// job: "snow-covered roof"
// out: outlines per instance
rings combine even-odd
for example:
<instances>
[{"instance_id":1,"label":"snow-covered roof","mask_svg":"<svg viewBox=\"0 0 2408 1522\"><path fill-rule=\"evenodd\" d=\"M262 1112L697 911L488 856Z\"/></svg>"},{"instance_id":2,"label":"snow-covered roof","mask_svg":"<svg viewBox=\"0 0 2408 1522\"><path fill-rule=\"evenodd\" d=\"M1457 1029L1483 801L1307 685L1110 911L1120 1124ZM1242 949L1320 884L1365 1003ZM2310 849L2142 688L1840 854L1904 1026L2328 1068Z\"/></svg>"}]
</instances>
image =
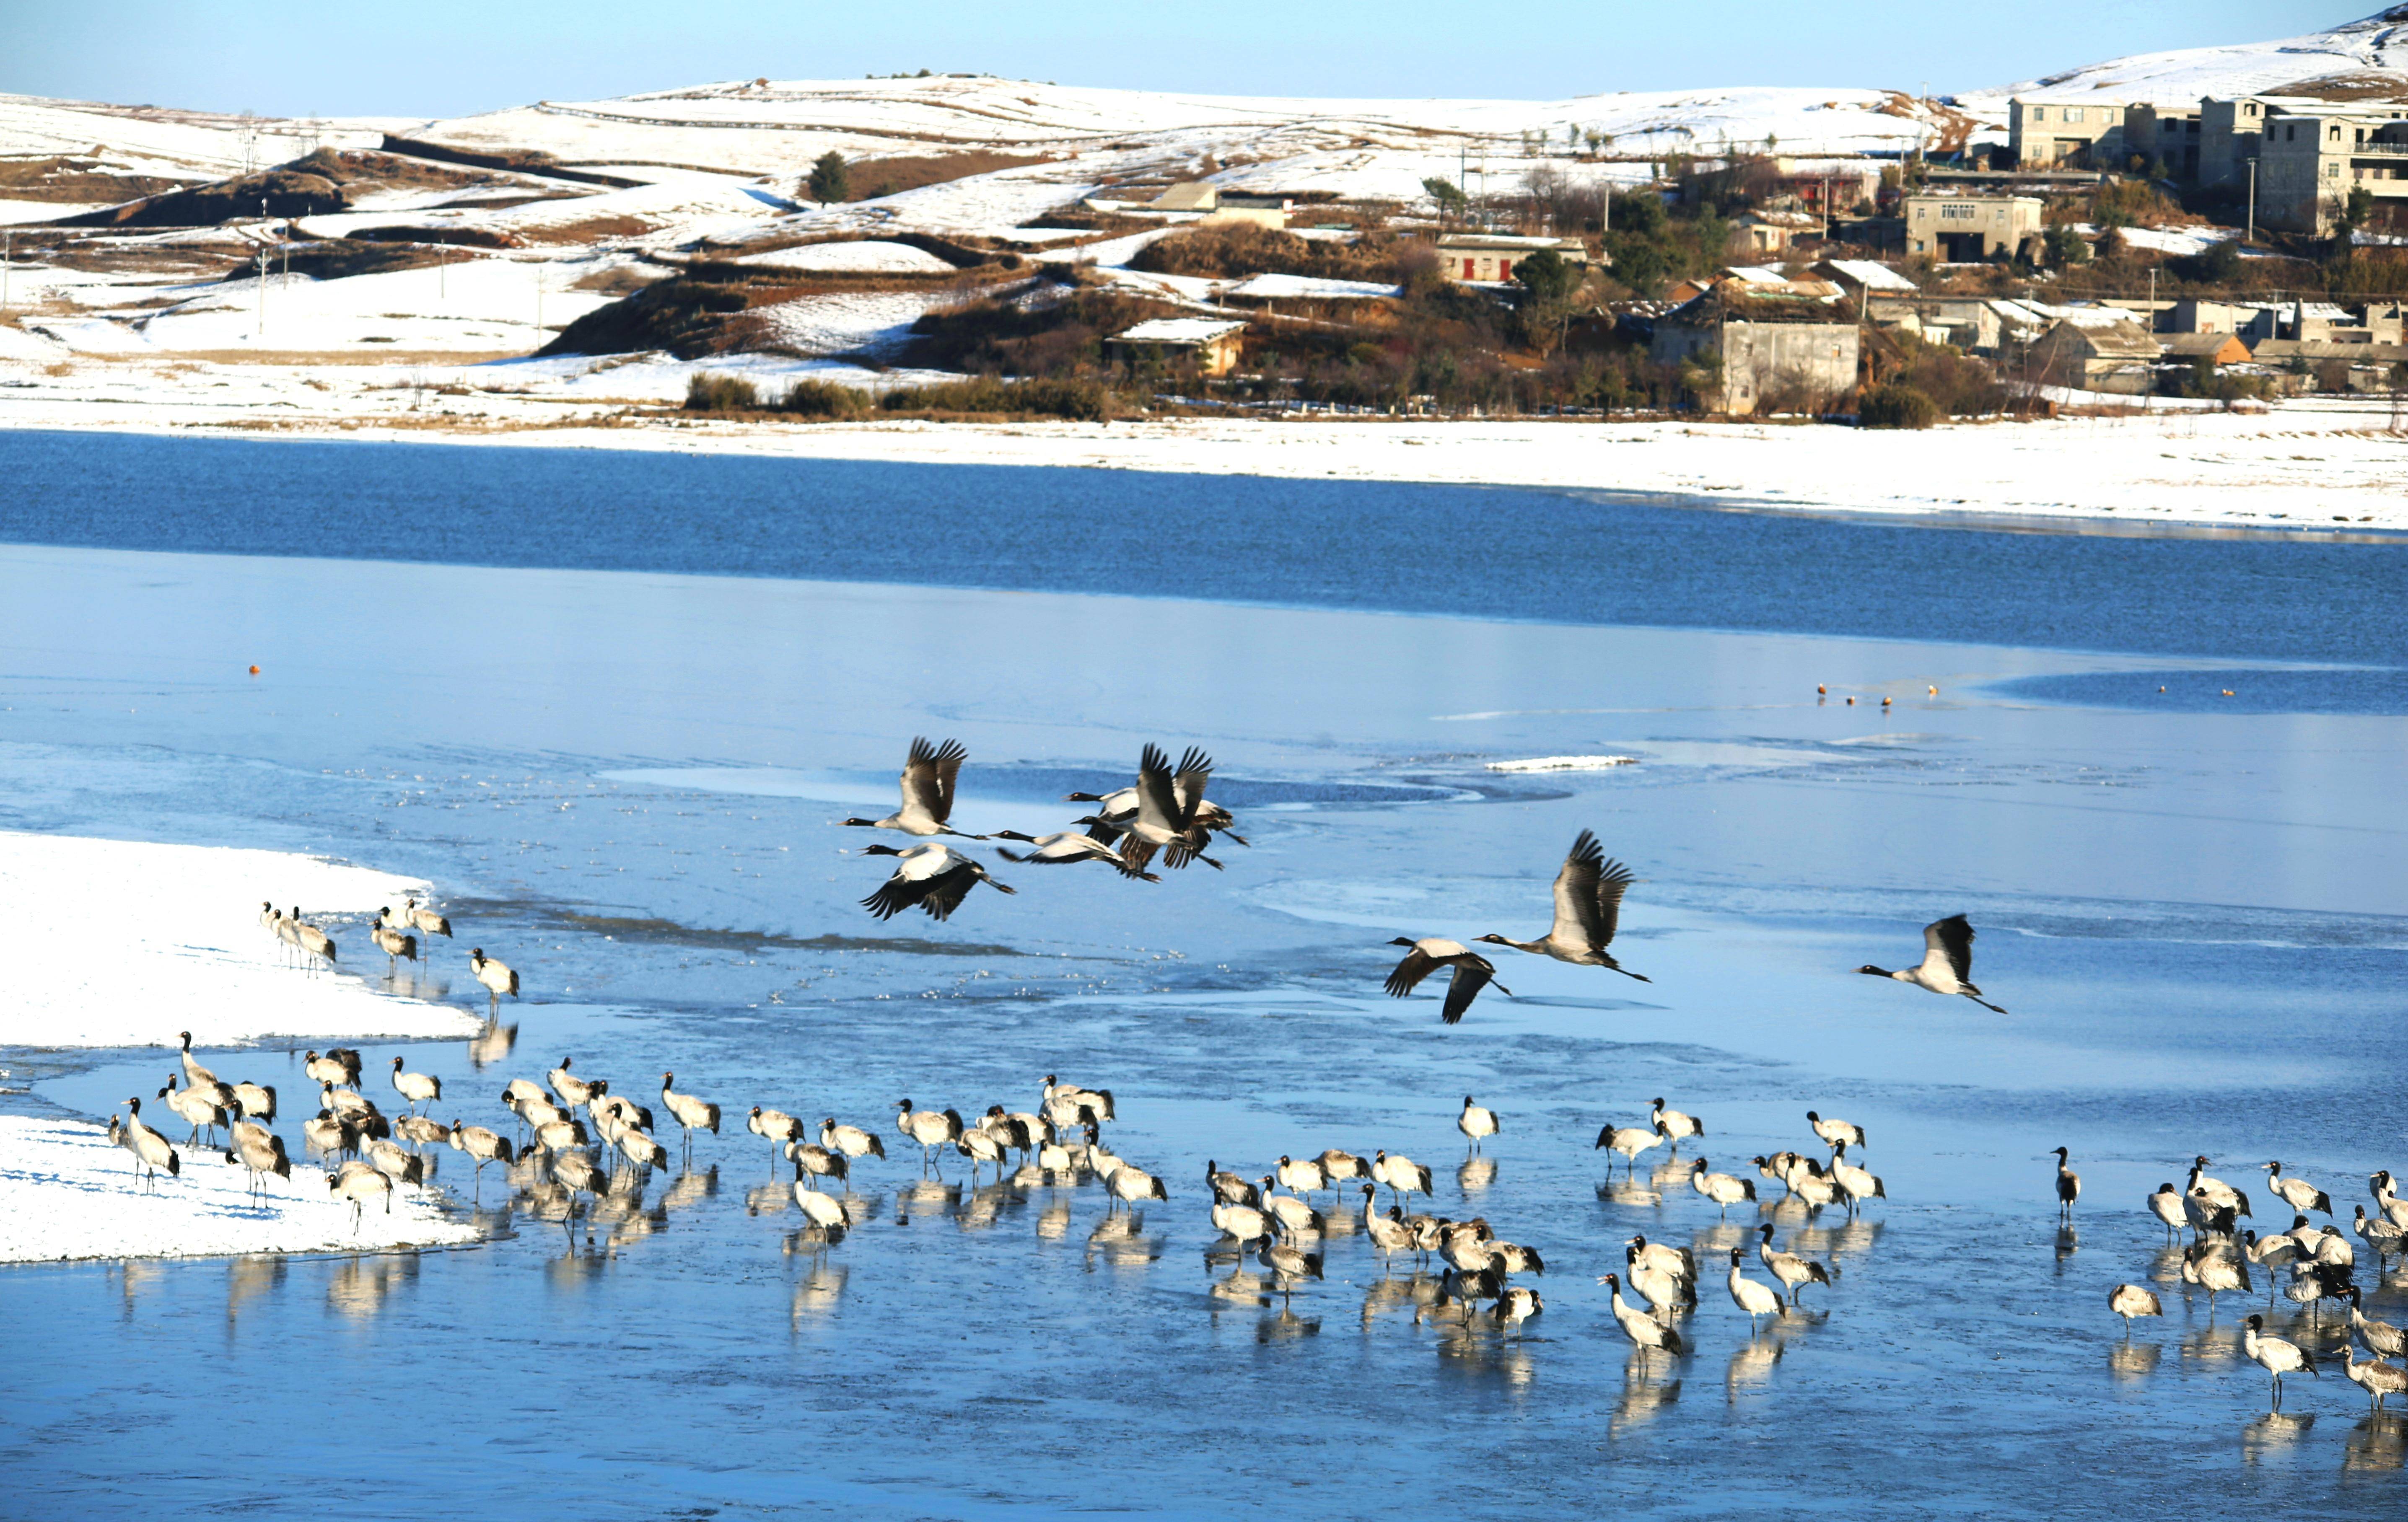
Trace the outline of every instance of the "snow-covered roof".
<instances>
[{"instance_id":1,"label":"snow-covered roof","mask_svg":"<svg viewBox=\"0 0 2408 1522\"><path fill-rule=\"evenodd\" d=\"M1274 273L1256 275L1226 289L1227 295L1256 299L1303 299L1351 300L1388 298L1399 294L1398 286L1374 282L1322 278Z\"/></svg>"},{"instance_id":2,"label":"snow-covered roof","mask_svg":"<svg viewBox=\"0 0 2408 1522\"><path fill-rule=\"evenodd\" d=\"M1913 292L1918 289L1913 280L1877 262L1858 260L1828 260L1819 266L1834 272L1858 286L1874 291Z\"/></svg>"},{"instance_id":3,"label":"snow-covered roof","mask_svg":"<svg viewBox=\"0 0 2408 1522\"><path fill-rule=\"evenodd\" d=\"M1734 266L1725 269L1724 274L1732 279L1747 285L1779 286L1786 283L1786 277L1778 269L1766 266Z\"/></svg>"},{"instance_id":4,"label":"snow-covered roof","mask_svg":"<svg viewBox=\"0 0 2408 1522\"><path fill-rule=\"evenodd\" d=\"M1201 346L1240 330L1247 324L1240 320L1222 320L1196 318L1149 320L1112 336L1117 341L1183 346Z\"/></svg>"}]
</instances>

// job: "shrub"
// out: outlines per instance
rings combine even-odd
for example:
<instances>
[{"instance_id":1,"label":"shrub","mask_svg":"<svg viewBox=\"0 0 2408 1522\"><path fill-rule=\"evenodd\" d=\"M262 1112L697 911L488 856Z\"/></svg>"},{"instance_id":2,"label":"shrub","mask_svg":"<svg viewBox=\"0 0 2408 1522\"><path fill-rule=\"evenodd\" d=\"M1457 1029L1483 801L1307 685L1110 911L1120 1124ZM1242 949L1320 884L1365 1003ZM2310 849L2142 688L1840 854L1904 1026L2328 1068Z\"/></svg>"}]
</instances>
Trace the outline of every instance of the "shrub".
<instances>
[{"instance_id":1,"label":"shrub","mask_svg":"<svg viewBox=\"0 0 2408 1522\"><path fill-rule=\"evenodd\" d=\"M849 168L841 155L832 149L825 152L815 162L808 178L808 187L812 199L823 204L844 202L849 199Z\"/></svg>"},{"instance_id":2,"label":"shrub","mask_svg":"<svg viewBox=\"0 0 2408 1522\"><path fill-rule=\"evenodd\" d=\"M1316 277L1383 281L1396 278L1397 248L1361 243L1335 243L1304 239L1290 233L1242 223L1198 227L1152 242L1128 261L1129 267L1154 273L1228 278L1265 273L1284 273Z\"/></svg>"},{"instance_id":3,"label":"shrub","mask_svg":"<svg viewBox=\"0 0 2408 1522\"><path fill-rule=\"evenodd\" d=\"M965 380L891 390L879 398L880 410L891 412L919 412L981 415L1036 415L1083 420L1107 420L1121 411L1119 396L1098 381L1079 379L1038 379L1008 380L993 377L975 377Z\"/></svg>"},{"instance_id":4,"label":"shrub","mask_svg":"<svg viewBox=\"0 0 2408 1522\"><path fill-rule=\"evenodd\" d=\"M841 384L807 377L796 381L780 403L780 410L809 418L847 418L860 416L871 410L868 399L857 390Z\"/></svg>"},{"instance_id":5,"label":"shrub","mask_svg":"<svg viewBox=\"0 0 2408 1522\"><path fill-rule=\"evenodd\" d=\"M754 411L760 409L761 402L757 391L750 381L738 377L696 372L691 377L683 409L695 412Z\"/></svg>"},{"instance_id":6,"label":"shrub","mask_svg":"<svg viewBox=\"0 0 2408 1522\"><path fill-rule=\"evenodd\" d=\"M1941 410L1937 403L1923 391L1902 382L1891 381L1867 394L1859 405L1859 426L1870 428L1928 429L1940 420Z\"/></svg>"}]
</instances>

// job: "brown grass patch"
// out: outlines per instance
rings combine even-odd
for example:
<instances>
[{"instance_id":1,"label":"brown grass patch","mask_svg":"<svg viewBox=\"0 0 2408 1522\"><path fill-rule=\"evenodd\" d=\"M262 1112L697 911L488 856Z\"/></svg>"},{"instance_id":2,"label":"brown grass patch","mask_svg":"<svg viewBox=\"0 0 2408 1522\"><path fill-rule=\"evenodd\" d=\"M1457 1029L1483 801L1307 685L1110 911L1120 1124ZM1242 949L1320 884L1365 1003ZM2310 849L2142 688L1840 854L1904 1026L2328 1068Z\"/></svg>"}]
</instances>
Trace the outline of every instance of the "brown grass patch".
<instances>
[{"instance_id":1,"label":"brown grass patch","mask_svg":"<svg viewBox=\"0 0 2408 1522\"><path fill-rule=\"evenodd\" d=\"M640 235L653 231L653 224L634 217L620 215L595 217L574 221L521 229L519 235L527 244L551 246L589 243L607 238Z\"/></svg>"},{"instance_id":2,"label":"brown grass patch","mask_svg":"<svg viewBox=\"0 0 2408 1522\"><path fill-rule=\"evenodd\" d=\"M59 156L0 159L0 199L50 203L114 203L157 194L179 188L182 182L163 178L106 173L97 159Z\"/></svg>"},{"instance_id":3,"label":"brown grass patch","mask_svg":"<svg viewBox=\"0 0 2408 1522\"><path fill-rule=\"evenodd\" d=\"M859 162L848 165L853 202L872 200L922 187L1048 161L1047 155L1016 155L985 149L941 155L899 157Z\"/></svg>"}]
</instances>

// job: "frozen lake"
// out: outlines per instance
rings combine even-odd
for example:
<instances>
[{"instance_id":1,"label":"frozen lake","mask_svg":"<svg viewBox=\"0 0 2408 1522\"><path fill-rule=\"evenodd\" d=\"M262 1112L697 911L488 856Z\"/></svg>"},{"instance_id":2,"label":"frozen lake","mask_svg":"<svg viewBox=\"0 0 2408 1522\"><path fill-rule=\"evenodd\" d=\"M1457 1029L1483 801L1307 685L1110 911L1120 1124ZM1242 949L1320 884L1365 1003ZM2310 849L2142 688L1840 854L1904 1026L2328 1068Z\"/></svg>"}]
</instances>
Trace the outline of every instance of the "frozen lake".
<instances>
[{"instance_id":1,"label":"frozen lake","mask_svg":"<svg viewBox=\"0 0 2408 1522\"><path fill-rule=\"evenodd\" d=\"M437 1254L26 1268L0 1271L0 1463L28 1513L230 1509L321 1490L366 1511L513 1515L1214 1514L1273 1501L1319 1516L1420 1515L1442 1486L1495 1515L1724 1515L1767 1506L1888 1516L2144 1515L2186 1487L2340 1515L2398 1515L2408 1418L2374 1419L2338 1371L2290 1382L2283 1418L2237 1349L2240 1305L2185 1299L2143 1197L2201 1150L2281 1228L2257 1165L2272 1157L2329 1189L2344 1222L2376 1167L2408 1174L2401 1120L2408 870L2401 828L2404 547L2014 534L1804 521L1525 494L1068 475L468 449L1 436L0 827L324 853L434 882L461 930L415 990L481 1007L465 947L499 949L526 979L514 1052L480 1070L463 1042L366 1047L443 1076L465 1119L507 1119L492 1094L566 1056L642 1098L663 1072L728 1107L726 1133L570 1236L490 1169L474 1198L495 1240ZM950 923L872 920L856 903L884 875L832 820L878 803L911 734L961 738L966 828L1061 826L1060 793L1123 783L1142 743L1207 745L1251 846L1152 886L989 861L1017 897L978 892ZM1289 1305L1214 1249L1201 1174L1330 1147L1410 1153L1437 1175L1436 1205L1544 1252L1546 1312L1520 1339L1413 1320L1421 1282L1347 1232ZM1651 1153L1606 1188L1597 1127L1642 1122L1654 1095L1705 1117L1715 1167L1809 1143L1808 1107L1862 1123L1890 1197L1856 1220L1767 1208L1783 1245L1831 1260L1837 1283L1752 1343L1713 1259L1742 1236ZM892 1105L1032 1108L1046 1072L1115 1090L1114 1150L1165 1177L1172 1196L1113 1233L1099 1188L923 1186ZM1538 934L1555 862L1584 826L1638 872L1615 952L1651 984L1514 955L1461 1027L1379 993L1397 935ZM856 1174L873 1218L820 1255L739 1116L752 1102L882 1128L893 1157ZM1696 1246L1703 1272L1690 1358L1641 1371L1595 1286L1631 1233ZM163 1051L1 1055L21 1110L95 1116L173 1063ZM1914 960L1923 922L1962 909L1980 926L1976 976L2006 1017L1853 974ZM2123 1340L2107 1288L2152 1283L2169 1313ZM1506 1117L1475 1168L1453 1125L1466 1091ZM2050 1189L2059 1144L2086 1178L2073 1232L2058 1232ZM1493 773L1495 759L1634 755L1611 772ZM299 1058L278 1047L212 1063L297 1085ZM2408 1317L2363 1253L2369 1315Z\"/></svg>"}]
</instances>

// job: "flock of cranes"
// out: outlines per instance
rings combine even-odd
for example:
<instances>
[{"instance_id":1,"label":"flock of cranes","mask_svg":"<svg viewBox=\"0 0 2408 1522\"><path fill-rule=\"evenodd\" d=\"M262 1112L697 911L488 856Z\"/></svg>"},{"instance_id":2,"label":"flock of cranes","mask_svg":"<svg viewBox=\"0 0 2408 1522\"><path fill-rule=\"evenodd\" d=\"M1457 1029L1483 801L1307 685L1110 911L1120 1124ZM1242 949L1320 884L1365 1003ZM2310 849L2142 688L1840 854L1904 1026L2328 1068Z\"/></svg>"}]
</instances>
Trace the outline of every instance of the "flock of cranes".
<instances>
[{"instance_id":1,"label":"flock of cranes","mask_svg":"<svg viewBox=\"0 0 2408 1522\"><path fill-rule=\"evenodd\" d=\"M2320 1354L2329 1365L2335 1350L2322 1347L2324 1302L2347 1303L2340 1350L2346 1377L2365 1389L2378 1410L2390 1396L2408 1394L2408 1332L2363 1314L2363 1294L2356 1280L2358 1250L2335 1223L2331 1196L2272 1159L2262 1165L2271 1193L2294 1211L2288 1230L2265 1235L2238 1224L2254 1214L2248 1193L2209 1174L2210 1158L2196 1155L2181 1189L2169 1181L2146 1198L2146 1210L2166 1230L2170 1254L2179 1245L2178 1282L2207 1293L2212 1325L2220 1295L2255 1293L2254 1267L2267 1277L2269 1310L2278 1296L2308 1314L2306 1344L2266 1333L2264 1315L2252 1313L2243 1323L2243 1355L2269 1373L2272 1408L2281 1410L2284 1375L2303 1372L2318 1377ZM2397 1195L2390 1171L2381 1169L2367 1178L2375 1211L2355 1205L2352 1230L2373 1256L2378 1281L2394 1256L2408 1263L2408 1201ZM2163 1302L2155 1290L2125 1282L2110 1289L2109 1310L2123 1318L2128 1339L2133 1319L2163 1316ZM2058 1147L2056 1187L2061 1218L2070 1218L2082 1189L2067 1148ZM2323 1228L2310 1225L2310 1210L2328 1216ZM2356 1353L2361 1344L2371 1356L2361 1363Z\"/></svg>"},{"instance_id":2,"label":"flock of cranes","mask_svg":"<svg viewBox=\"0 0 2408 1522\"><path fill-rule=\"evenodd\" d=\"M426 1147L446 1146L471 1159L480 1187L488 1162L541 1181L566 1200L566 1224L582 1194L599 1206L624 1168L639 1179L670 1160L653 1109L563 1060L543 1079L511 1078L499 1095L507 1128L433 1119L444 1085L394 1057L388 1081L401 1103L390 1117L361 1090L361 1055L336 1047L305 1055L319 1103L300 1130L308 1148L329 1161L325 1186L353 1215L426 1179ZM1383 1148L1362 1155L1333 1147L1252 1172L1205 1166L1210 1218L1226 1251L1258 1261L1283 1300L1324 1274L1326 1242L1360 1233L1388 1271L1400 1255L1441 1271L1424 1313L1516 1334L1547 1308L1532 1280L1548 1270L1538 1248L1499 1236L1486 1218L1438 1216L1429 1168ZM897 863L862 905L882 920L914 908L944 921L982 885L1014 893L954 842L1008 840L996 854L1013 864L1100 864L1147 884L1197 861L1222 869L1210 851L1217 835L1244 846L1230 811L1206 798L1213 762L1195 747L1178 760L1147 744L1132 788L1068 798L1094 807L1057 834L967 833L952 824L962 745L913 740L893 815L839 822L921 837L918 846L866 847ZM2210 1296L2255 1290L2252 1268L2290 1277L2272 1289L2320 1320L2325 1301L2349 1303L2344 1370L2377 1402L2408 1389L2402 1332L2363 1315L2350 1243L2334 1224L2310 1230L2306 1212L2333 1213L2329 1196L2272 1160L2264 1165L2271 1191L2297 1212L2290 1230L2262 1238L2237 1224L2251 1212L2246 1195L2209 1175L2201 1155L2181 1190L2167 1183L2147 1202L2172 1237L2188 1233L2179 1276ZM1067 1085L1047 1074L1032 1108L932 1109L898 1100L892 1128L940 1179L947 1152L968 1160L973 1188L989 1169L996 1184L1102 1188L1108 1216L1173 1198L1165 1179L1113 1153L1103 1133L1118 1114L1111 1091ZM767 1142L773 1178L782 1162L817 1251L836 1246L861 1219L853 1170L888 1153L879 1130L753 1103L745 1108L746 1131ZM1780 1203L1855 1214L1887 1192L1858 1159L1868 1145L1862 1127L1809 1109L1806 1126L1826 1156L1787 1149L1749 1159L1754 1173L1716 1171L1700 1156L1677 1172L1726 1221L1732 1206L1759 1203L1758 1181L1781 1186ZM217 1145L260 1192L292 1173L272 1086L223 1082L195 1059L186 1031L179 1068L153 1097L191 1129L183 1146ZM1533 941L1489 933L1475 941L1649 982L1611 953L1631 873L1584 829L1556 873L1552 924ZM1619 1270L1597 1277L1639 1362L1687 1354L1701 1275L1697 1251L1631 1235ZM1793 1314L1809 1287L1836 1287L1830 1265L1776 1244L1773 1221L1756 1221L1747 1246L1712 1265L1754 1338L1762 1320ZM1451 970L1440 1017L1453 1025L1498 974L1485 956L1453 939L1398 937L1407 953L1385 980L1386 992L1404 998L1441 967ZM1971 980L1972 926L1959 914L1926 926L1923 960L1905 970L1858 969L2001 1013ZM1593 1145L1633 1174L1643 1153L1706 1138L1705 1122L1656 1098L1644 1123L1603 1125ZM181 1154L130 1099L109 1128L147 1188L181 1171ZM369 935L392 964L419 959L422 937L452 937L450 921L414 900L378 912ZM2408 1209L2385 1172L2370 1180L2376 1212L2357 1208L2353 1230L2382 1267L2408 1238ZM2285 1374L2318 1372L2318 1348L2272 1335L2258 1314L2244 1323L2243 1352L2269 1372L2278 1409ZM717 1136L727 1110L661 1074L657 1105L689 1158L697 1132ZM334 967L339 952L326 931L264 903L260 921L308 968ZM1456 1123L1472 1159L1505 1127L1497 1113L1466 1095ZM496 1017L501 997L519 995L518 974L477 947L468 960ZM2163 1314L2153 1289L2125 1283L2110 1291L2109 1309L2126 1321ZM2055 1149L2059 1215L2070 1222L2082 1190L2067 1147Z\"/></svg>"}]
</instances>

